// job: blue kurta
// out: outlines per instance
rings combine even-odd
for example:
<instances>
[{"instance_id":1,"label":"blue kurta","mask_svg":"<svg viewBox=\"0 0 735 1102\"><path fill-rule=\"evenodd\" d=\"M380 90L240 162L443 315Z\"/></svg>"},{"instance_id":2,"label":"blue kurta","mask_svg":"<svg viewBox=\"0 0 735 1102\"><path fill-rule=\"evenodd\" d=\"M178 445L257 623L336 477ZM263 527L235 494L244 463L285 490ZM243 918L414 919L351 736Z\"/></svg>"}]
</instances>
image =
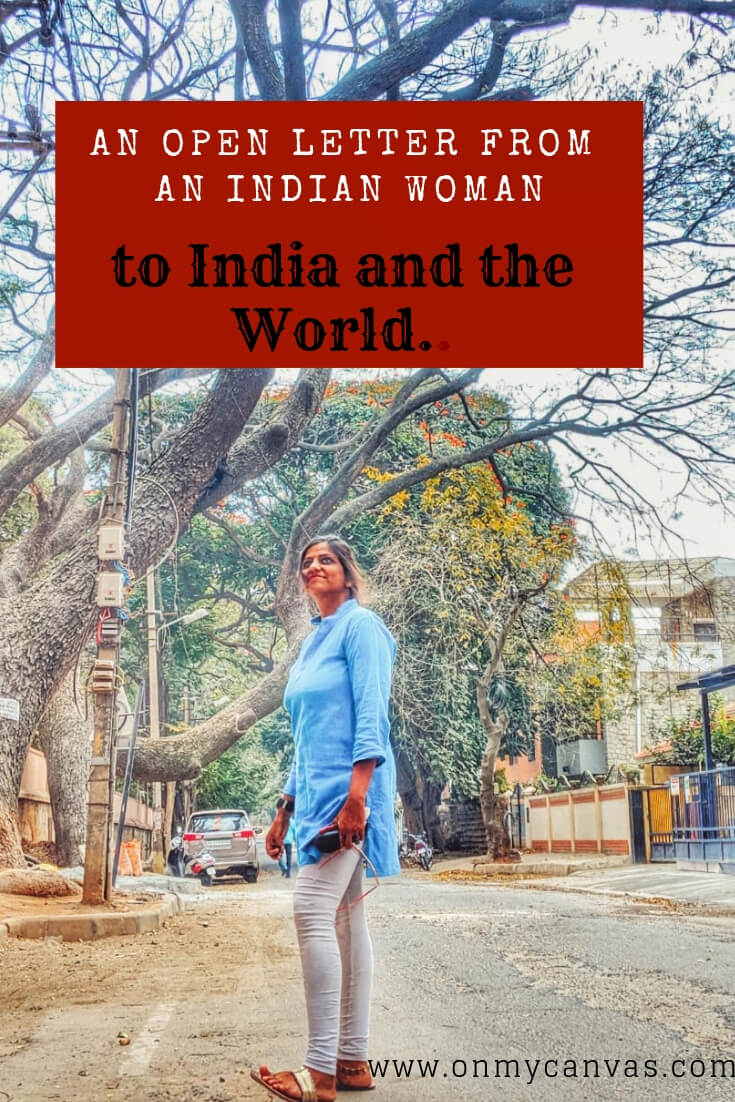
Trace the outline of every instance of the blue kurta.
<instances>
[{"instance_id":1,"label":"blue kurta","mask_svg":"<svg viewBox=\"0 0 735 1102\"><path fill-rule=\"evenodd\" d=\"M346 800L354 762L376 758L376 765L366 797L366 805L371 810L364 851L380 875L396 875L399 871L394 813L396 786L395 762L389 740L388 708L393 661L396 649L395 641L379 616L349 598L331 616L311 620L315 627L303 644L289 675L283 702L290 716L295 745L294 762L284 791L295 798L296 837L299 864L316 863L323 855L310 843L320 830L333 822Z\"/></svg>"}]
</instances>

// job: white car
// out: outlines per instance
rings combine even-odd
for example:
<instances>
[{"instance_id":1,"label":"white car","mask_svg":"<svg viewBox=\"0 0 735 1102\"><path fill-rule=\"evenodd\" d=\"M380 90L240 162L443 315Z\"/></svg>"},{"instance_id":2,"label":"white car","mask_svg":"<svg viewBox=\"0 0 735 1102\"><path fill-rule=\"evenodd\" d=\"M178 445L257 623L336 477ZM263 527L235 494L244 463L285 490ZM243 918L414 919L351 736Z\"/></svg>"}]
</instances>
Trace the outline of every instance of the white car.
<instances>
[{"instance_id":1,"label":"white car","mask_svg":"<svg viewBox=\"0 0 735 1102\"><path fill-rule=\"evenodd\" d=\"M206 850L214 859L217 873L229 873L238 874L251 884L257 880L259 868L255 834L260 828L251 828L247 812L241 809L214 809L197 811L191 815L183 835L183 847L186 860Z\"/></svg>"}]
</instances>

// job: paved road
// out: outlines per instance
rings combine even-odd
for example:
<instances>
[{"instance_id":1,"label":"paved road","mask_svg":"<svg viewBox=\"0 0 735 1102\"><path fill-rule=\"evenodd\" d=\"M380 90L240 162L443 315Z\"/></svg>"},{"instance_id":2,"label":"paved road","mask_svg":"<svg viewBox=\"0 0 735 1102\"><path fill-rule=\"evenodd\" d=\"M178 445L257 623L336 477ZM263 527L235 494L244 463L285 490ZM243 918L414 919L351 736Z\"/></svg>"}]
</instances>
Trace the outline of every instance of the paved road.
<instances>
[{"instance_id":1,"label":"paved road","mask_svg":"<svg viewBox=\"0 0 735 1102\"><path fill-rule=\"evenodd\" d=\"M444 1084L434 1081L422 1096L415 1078L399 1097L433 1099L611 1099L621 1097L655 1099L694 1099L705 1089L707 1099L735 1098L735 1066L729 1080L675 1079L684 1068L671 1062L675 1059L708 1061L718 1056L735 1058L735 950L731 940L732 920L687 916L622 900L486 885L432 885L387 889L374 924L382 947L381 996L374 1050L377 1056L394 1056L396 1044L391 1023L407 1004L422 1008L413 1012L410 1047L402 1034L400 1053L437 1059ZM519 1078L511 1077L494 1078L496 1061L519 1061ZM598 1077L583 1078L583 1060L597 1060ZM568 1080L562 1075L565 1059L577 1063L567 1065ZM406 960L405 945L411 944L411 960Z\"/></svg>"},{"instance_id":2,"label":"paved road","mask_svg":"<svg viewBox=\"0 0 735 1102\"><path fill-rule=\"evenodd\" d=\"M735 954L731 918L673 910L615 897L547 891L499 884L445 884L417 876L386 883L370 898L377 965L371 1057L388 1063L375 1100L431 1102L542 1102L625 1099L726 1101L735 1098L735 1077L721 1078L719 1060L735 1060ZM195 897L190 910L152 938L115 939L90 945L8 945L0 961L5 990L0 1021L0 1101L24 1102L114 1099L147 1102L260 1102L264 1094L247 1076L247 1067L265 1057L278 1067L302 1060L303 1014L298 962L290 919L290 884L266 869L257 885L222 884ZM128 1032L132 1044L119 1047L117 1032Z\"/></svg>"}]
</instances>

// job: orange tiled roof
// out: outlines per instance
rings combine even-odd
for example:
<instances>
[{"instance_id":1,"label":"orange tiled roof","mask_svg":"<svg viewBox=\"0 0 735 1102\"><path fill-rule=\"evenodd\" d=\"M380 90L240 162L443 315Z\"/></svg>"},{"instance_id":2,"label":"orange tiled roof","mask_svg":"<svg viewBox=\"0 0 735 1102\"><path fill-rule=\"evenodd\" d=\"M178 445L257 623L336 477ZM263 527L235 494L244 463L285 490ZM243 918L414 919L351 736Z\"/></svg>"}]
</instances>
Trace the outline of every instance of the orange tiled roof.
<instances>
[{"instance_id":1,"label":"orange tiled roof","mask_svg":"<svg viewBox=\"0 0 735 1102\"><path fill-rule=\"evenodd\" d=\"M667 752L672 749L672 741L668 739L658 743L651 747L645 747L639 752L634 755L635 759L642 759L647 758L655 754Z\"/></svg>"}]
</instances>

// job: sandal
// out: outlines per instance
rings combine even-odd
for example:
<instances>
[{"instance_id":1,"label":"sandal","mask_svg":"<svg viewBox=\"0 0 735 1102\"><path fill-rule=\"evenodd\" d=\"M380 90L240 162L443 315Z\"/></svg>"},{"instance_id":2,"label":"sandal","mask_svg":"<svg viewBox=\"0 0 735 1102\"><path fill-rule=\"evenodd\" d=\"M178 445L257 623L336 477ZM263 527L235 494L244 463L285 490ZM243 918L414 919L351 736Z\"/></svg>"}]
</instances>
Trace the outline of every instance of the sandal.
<instances>
[{"instance_id":1,"label":"sandal","mask_svg":"<svg viewBox=\"0 0 735 1102\"><path fill-rule=\"evenodd\" d=\"M305 1066L290 1072L301 1092L300 1102L314 1102L319 1102L317 1091L310 1071ZM262 1086L273 1096L286 1102L299 1102L290 1095L284 1093L277 1087L265 1081L257 1071L251 1069L251 1078Z\"/></svg>"},{"instance_id":2,"label":"sandal","mask_svg":"<svg viewBox=\"0 0 735 1102\"><path fill-rule=\"evenodd\" d=\"M356 1085L348 1080L352 1077L363 1074L370 1071L368 1064L364 1061L358 1067L350 1067L339 1061L338 1060L336 1072L336 1085L338 1090L347 1091L369 1091L375 1089L375 1083L371 1082L370 1085L364 1086Z\"/></svg>"}]
</instances>

